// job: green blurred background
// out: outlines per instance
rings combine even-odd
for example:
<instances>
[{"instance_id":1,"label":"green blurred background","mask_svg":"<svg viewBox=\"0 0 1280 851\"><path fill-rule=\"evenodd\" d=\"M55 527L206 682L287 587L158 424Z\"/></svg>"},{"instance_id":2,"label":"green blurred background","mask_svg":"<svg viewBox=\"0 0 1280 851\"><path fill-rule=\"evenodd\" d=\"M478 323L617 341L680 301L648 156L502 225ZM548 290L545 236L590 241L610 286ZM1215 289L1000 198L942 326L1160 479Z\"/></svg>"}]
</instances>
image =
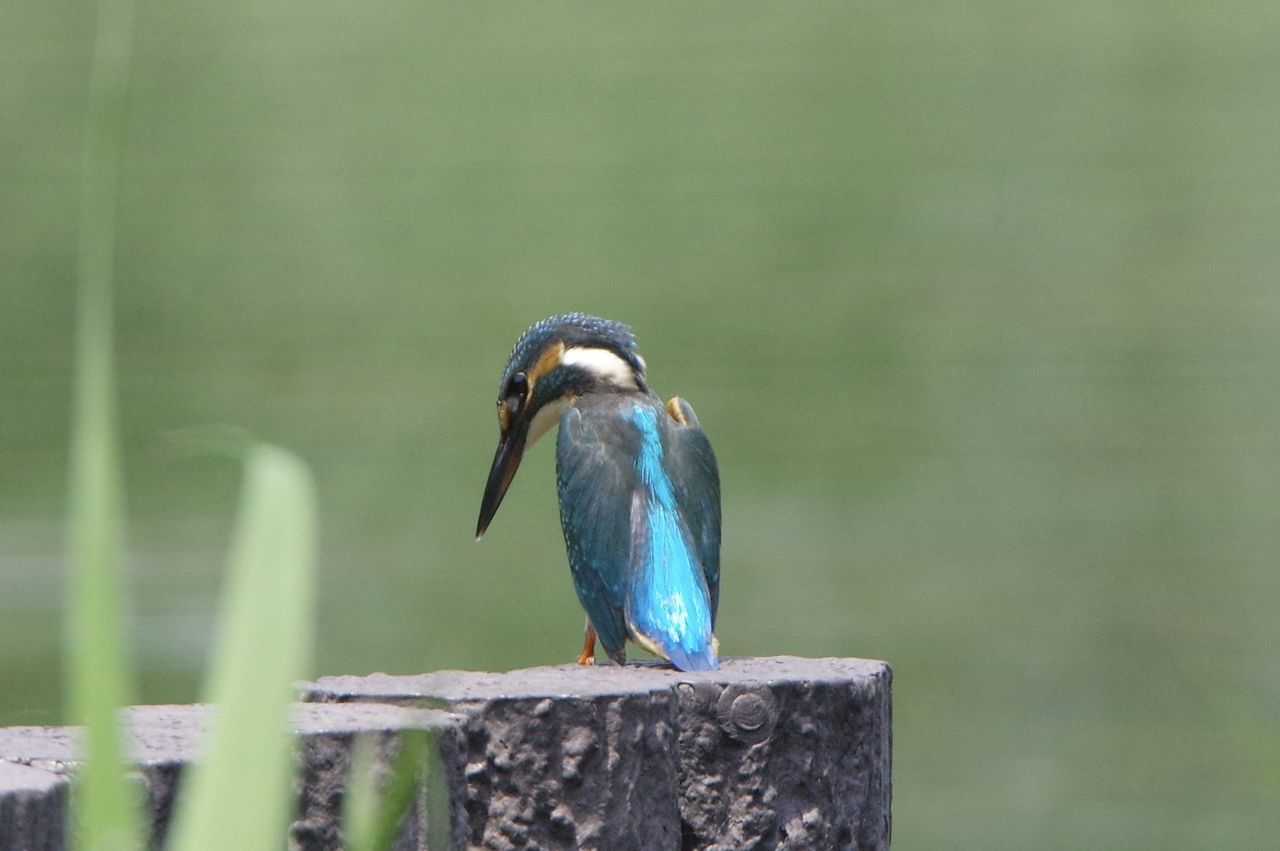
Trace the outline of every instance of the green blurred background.
<instances>
[{"instance_id":1,"label":"green blurred background","mask_svg":"<svg viewBox=\"0 0 1280 851\"><path fill-rule=\"evenodd\" d=\"M471 535L494 442L496 379L514 339L531 321L564 309L594 312L633 324L657 390L692 401L720 454L725 518L720 638L726 654L865 655L895 666L895 837L898 848L1271 848L1280 832L1280 123L1280 7L1273 1L1197 2L525 4L230 2L139 6L117 253L118 342L140 702L195 699L238 485L234 464L173 453L167 435L186 426L231 423L295 450L315 466L323 508L320 673L504 668L571 661L582 628L558 529L550 445L533 450L484 543ZM94 11L82 2L17 0L0 11L0 724L60 721L60 607L78 187Z\"/></svg>"}]
</instances>

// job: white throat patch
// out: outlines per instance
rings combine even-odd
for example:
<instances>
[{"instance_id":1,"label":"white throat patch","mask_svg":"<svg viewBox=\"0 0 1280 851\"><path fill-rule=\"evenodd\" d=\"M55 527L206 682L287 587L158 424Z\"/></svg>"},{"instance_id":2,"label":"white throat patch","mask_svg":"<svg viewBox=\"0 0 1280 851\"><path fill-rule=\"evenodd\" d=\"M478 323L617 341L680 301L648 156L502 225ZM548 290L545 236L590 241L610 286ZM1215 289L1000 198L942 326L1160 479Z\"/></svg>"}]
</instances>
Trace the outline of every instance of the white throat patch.
<instances>
[{"instance_id":1,"label":"white throat patch","mask_svg":"<svg viewBox=\"0 0 1280 851\"><path fill-rule=\"evenodd\" d=\"M531 448L552 426L557 424L561 416L570 405L570 401L564 398L559 398L545 405L537 411L532 420L526 440L526 448Z\"/></svg>"},{"instance_id":2,"label":"white throat patch","mask_svg":"<svg viewBox=\"0 0 1280 851\"><path fill-rule=\"evenodd\" d=\"M574 347L565 349L559 361L564 365L582 368L599 378L618 387L633 390L638 389L633 370L629 363L613 351L604 348L584 347Z\"/></svg>"}]
</instances>

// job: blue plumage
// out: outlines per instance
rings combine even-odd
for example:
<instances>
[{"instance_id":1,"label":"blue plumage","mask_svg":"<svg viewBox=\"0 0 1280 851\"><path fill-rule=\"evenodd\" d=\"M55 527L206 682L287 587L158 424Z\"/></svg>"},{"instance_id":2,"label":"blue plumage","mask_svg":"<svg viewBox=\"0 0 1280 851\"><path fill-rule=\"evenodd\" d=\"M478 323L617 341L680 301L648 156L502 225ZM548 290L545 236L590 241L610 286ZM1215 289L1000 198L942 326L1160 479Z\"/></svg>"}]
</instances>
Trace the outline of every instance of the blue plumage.
<instances>
[{"instance_id":1,"label":"blue plumage","mask_svg":"<svg viewBox=\"0 0 1280 851\"><path fill-rule=\"evenodd\" d=\"M561 521L575 589L589 619L587 642L579 662L588 663L596 636L610 658L624 663L628 637L685 671L716 668L717 656L714 628L718 599L720 531L719 479L714 453L690 405L676 397L665 405L646 385L644 361L634 352L634 341L627 326L580 314L568 314L538 322L521 337L503 374L498 403L503 432L486 487L477 534L483 533L503 497L528 440L545 430L547 414L558 414L557 481Z\"/></svg>"},{"instance_id":2,"label":"blue plumage","mask_svg":"<svg viewBox=\"0 0 1280 851\"><path fill-rule=\"evenodd\" d=\"M650 407L636 403L630 416L641 438L636 463L644 497L634 501L633 511L642 518L638 524L633 517L633 548L629 568L629 591L625 615L631 632L658 646L682 670L716 668L716 658L712 643L712 622L706 578L694 552L691 533L680 517L673 486L664 466L665 454L658 430L657 415Z\"/></svg>"}]
</instances>

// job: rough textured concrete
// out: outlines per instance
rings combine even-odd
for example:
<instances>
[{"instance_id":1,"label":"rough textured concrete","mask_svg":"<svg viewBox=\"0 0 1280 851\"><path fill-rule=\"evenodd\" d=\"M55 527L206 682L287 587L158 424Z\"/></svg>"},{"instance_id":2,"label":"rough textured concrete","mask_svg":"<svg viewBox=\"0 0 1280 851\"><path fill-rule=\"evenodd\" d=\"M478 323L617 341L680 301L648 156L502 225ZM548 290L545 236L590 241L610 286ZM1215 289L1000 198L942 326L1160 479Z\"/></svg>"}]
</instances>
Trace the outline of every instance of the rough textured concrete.
<instances>
[{"instance_id":1,"label":"rough textured concrete","mask_svg":"<svg viewBox=\"0 0 1280 851\"><path fill-rule=\"evenodd\" d=\"M333 706L304 704L295 708L295 727L301 739L300 768L298 779L299 813L290 828L290 848L323 851L343 848L340 818L351 769L352 751L357 736L375 736L375 775L388 776L407 731L425 731L431 734L434 747L428 752L427 781L439 787L438 806L429 806L426 787L420 787L394 848L400 851L428 848L428 835L460 836L465 816L462 809L463 776L456 767L463 734L460 719L446 713L382 706L388 713L331 713ZM342 707L349 710L362 708L354 703ZM431 819L441 819L442 825L431 824Z\"/></svg>"},{"instance_id":2,"label":"rough textured concrete","mask_svg":"<svg viewBox=\"0 0 1280 851\"><path fill-rule=\"evenodd\" d=\"M465 776L466 844L483 848L732 849L886 848L889 844L891 783L890 670L886 663L864 660L775 657L725 660L718 671L685 673L654 664L590 667L570 665L505 673L443 672L418 676L329 677L307 686L308 699L325 702L374 702L445 707L469 719L458 765Z\"/></svg>"},{"instance_id":3,"label":"rough textured concrete","mask_svg":"<svg viewBox=\"0 0 1280 851\"><path fill-rule=\"evenodd\" d=\"M376 736L376 771L387 772L404 730L426 730L433 735L437 752L431 755L448 800L460 801L461 774L453 778L441 773L442 767L456 764L462 733L457 719L444 713L392 706L299 704L293 711L293 729L299 740L298 814L290 826L289 847L293 849L337 849L342 846L339 819L349 771L352 745L357 735ZM134 707L125 711L129 732L125 748L144 792L151 822L151 848L160 849L167 831L183 768L198 756L201 737L211 719L211 709L203 705ZM59 813L65 804L65 778L78 765L78 728L18 727L0 729L0 765L37 773L57 782ZM8 809L0 809L0 849L62 849L61 817L40 820L12 817ZM422 794L406 820L397 848L425 848L428 825L426 795ZM460 804L454 813L446 806L441 816L449 821L449 833L461 834L463 815ZM39 845L46 833L54 838ZM47 833L55 826L58 834Z\"/></svg>"},{"instance_id":4,"label":"rough textured concrete","mask_svg":"<svg viewBox=\"0 0 1280 851\"><path fill-rule=\"evenodd\" d=\"M47 770L0 760L0 849L21 849L25 851L60 851L64 846L64 828L69 784L65 778Z\"/></svg>"},{"instance_id":5,"label":"rough textured concrete","mask_svg":"<svg viewBox=\"0 0 1280 851\"><path fill-rule=\"evenodd\" d=\"M867 659L725 659L718 671L683 673L662 665L537 668L506 673L444 672L419 676L332 677L304 686L311 703L295 706L292 726L299 740L298 808L288 836L290 849L338 849L342 840L340 820L356 736L374 736L376 772L386 775L409 730L428 732L428 783L418 789L395 848L403 850L427 848L558 849L871 849L888 847L890 820L890 669ZM68 774L76 768L78 732L75 728L0 728L0 849L62 849ZM184 767L195 759L213 710L203 706L152 706L127 709L127 750L151 811L153 848L161 848Z\"/></svg>"}]
</instances>

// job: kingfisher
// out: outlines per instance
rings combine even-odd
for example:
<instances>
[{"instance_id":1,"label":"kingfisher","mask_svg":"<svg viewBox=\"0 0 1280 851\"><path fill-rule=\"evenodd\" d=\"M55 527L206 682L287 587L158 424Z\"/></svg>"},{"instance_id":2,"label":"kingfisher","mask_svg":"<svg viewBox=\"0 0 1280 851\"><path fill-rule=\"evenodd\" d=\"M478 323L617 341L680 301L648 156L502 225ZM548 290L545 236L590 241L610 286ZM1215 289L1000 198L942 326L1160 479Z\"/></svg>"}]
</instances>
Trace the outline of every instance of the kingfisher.
<instances>
[{"instance_id":1,"label":"kingfisher","mask_svg":"<svg viewBox=\"0 0 1280 851\"><path fill-rule=\"evenodd\" d=\"M556 479L562 529L575 590L588 618L579 665L593 664L596 639L613 662L625 665L627 638L683 671L716 669L718 642L713 633L718 603L721 518L718 466L710 444L691 406L678 396L664 402L648 385L645 360L636 352L633 331L624 324L581 313L566 313L535 322L517 341L501 374L497 404L500 436L483 495L476 534L481 539L507 492L526 449L557 424Z\"/></svg>"}]
</instances>

